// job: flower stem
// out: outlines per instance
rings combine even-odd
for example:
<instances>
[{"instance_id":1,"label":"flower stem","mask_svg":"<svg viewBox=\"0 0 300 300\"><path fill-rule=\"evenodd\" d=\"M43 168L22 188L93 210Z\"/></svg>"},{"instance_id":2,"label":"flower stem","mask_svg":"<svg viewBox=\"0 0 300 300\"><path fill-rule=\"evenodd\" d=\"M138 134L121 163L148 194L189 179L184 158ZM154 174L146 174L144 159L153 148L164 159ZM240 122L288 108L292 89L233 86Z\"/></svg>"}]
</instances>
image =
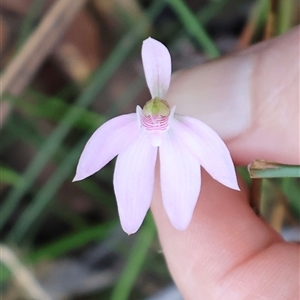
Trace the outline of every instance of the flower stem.
<instances>
[{"instance_id":1,"label":"flower stem","mask_svg":"<svg viewBox=\"0 0 300 300\"><path fill-rule=\"evenodd\" d=\"M300 166L296 165L292 165L282 164L274 162L262 160L255 160L255 161L248 165L248 171L251 178L270 178L291 177L300 177Z\"/></svg>"}]
</instances>

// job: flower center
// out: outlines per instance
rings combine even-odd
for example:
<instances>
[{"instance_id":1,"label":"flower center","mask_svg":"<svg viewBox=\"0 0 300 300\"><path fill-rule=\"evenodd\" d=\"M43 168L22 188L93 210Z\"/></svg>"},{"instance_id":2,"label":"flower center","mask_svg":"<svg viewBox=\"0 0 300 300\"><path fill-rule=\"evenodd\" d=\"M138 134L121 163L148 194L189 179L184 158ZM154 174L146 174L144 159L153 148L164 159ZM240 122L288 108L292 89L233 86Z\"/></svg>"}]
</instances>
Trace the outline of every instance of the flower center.
<instances>
[{"instance_id":1,"label":"flower center","mask_svg":"<svg viewBox=\"0 0 300 300\"><path fill-rule=\"evenodd\" d=\"M151 140L153 146L159 146L165 133L169 127L169 123L171 115L173 115L169 105L166 101L156 97L146 102L145 106L143 107L142 114L140 114L140 120L141 124L147 131Z\"/></svg>"},{"instance_id":2,"label":"flower center","mask_svg":"<svg viewBox=\"0 0 300 300\"><path fill-rule=\"evenodd\" d=\"M164 131L168 128L170 111L170 107L166 101L157 97L155 98L150 100L146 102L145 106L143 108L143 115L141 119L141 124L149 131Z\"/></svg>"}]
</instances>

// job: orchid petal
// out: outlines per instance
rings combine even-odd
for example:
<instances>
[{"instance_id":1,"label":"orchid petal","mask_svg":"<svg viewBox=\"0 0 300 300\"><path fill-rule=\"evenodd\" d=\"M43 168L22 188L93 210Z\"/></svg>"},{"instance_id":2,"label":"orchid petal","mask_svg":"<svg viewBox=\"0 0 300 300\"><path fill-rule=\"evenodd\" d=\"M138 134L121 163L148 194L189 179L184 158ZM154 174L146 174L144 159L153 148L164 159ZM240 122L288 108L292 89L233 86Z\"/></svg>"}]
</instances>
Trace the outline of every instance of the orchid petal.
<instances>
[{"instance_id":1,"label":"orchid petal","mask_svg":"<svg viewBox=\"0 0 300 300\"><path fill-rule=\"evenodd\" d=\"M114 186L120 219L123 230L129 234L135 233L139 228L150 206L153 192L154 181L155 165L157 154L157 147L152 147L149 139L145 131L142 131L131 146L130 145L126 151L119 154L116 163L114 177Z\"/></svg>"},{"instance_id":2,"label":"orchid petal","mask_svg":"<svg viewBox=\"0 0 300 300\"><path fill-rule=\"evenodd\" d=\"M167 48L160 42L150 37L143 42L142 51L142 58L144 70L145 75L148 87L150 91L152 98L159 97L160 99L164 99L169 88L171 77L171 59L170 54Z\"/></svg>"},{"instance_id":3,"label":"orchid petal","mask_svg":"<svg viewBox=\"0 0 300 300\"><path fill-rule=\"evenodd\" d=\"M117 155L128 147L139 134L139 129L137 121L137 117L135 113L122 115L109 120L97 129L88 141L81 155L73 181L81 180L93 174L98 171Z\"/></svg>"},{"instance_id":4,"label":"orchid petal","mask_svg":"<svg viewBox=\"0 0 300 300\"><path fill-rule=\"evenodd\" d=\"M201 182L200 171L200 167L198 162L176 138L174 134L173 130L169 130L162 144L159 149L160 159L160 174L162 197L163 203L168 216L175 229L182 230L186 229L189 224L199 195Z\"/></svg>"},{"instance_id":5,"label":"orchid petal","mask_svg":"<svg viewBox=\"0 0 300 300\"><path fill-rule=\"evenodd\" d=\"M172 124L172 128L180 140L187 148L190 152L213 178L224 185L234 189L239 190L235 170L229 151L224 143L217 133L204 123L197 119L185 116L175 115Z\"/></svg>"}]
</instances>

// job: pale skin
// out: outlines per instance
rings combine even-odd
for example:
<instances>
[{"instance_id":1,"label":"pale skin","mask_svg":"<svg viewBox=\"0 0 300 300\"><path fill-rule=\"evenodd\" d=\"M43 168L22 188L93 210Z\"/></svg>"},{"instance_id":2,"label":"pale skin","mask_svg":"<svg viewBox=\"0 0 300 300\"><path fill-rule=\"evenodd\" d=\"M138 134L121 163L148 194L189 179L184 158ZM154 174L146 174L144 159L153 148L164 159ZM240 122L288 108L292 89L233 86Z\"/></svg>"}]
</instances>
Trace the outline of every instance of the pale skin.
<instances>
[{"instance_id":1,"label":"pale skin","mask_svg":"<svg viewBox=\"0 0 300 300\"><path fill-rule=\"evenodd\" d=\"M163 252L172 276L184 298L188 300L200 299L215 300L267 299L278 300L299 299L299 259L300 249L299 244L284 242L280 235L254 213L249 205L248 190L240 180L240 192L225 187L213 179L202 169L202 188L191 223L185 231L178 231L171 224L162 206L159 184L156 180L152 210L158 230ZM263 159L292 164L300 164L299 145L299 45L300 26L286 34L225 58L188 70L178 72L174 77L166 99L172 107L176 103L178 113L192 116L204 121L215 129L225 141L236 164L246 165L255 159Z\"/></svg>"}]
</instances>

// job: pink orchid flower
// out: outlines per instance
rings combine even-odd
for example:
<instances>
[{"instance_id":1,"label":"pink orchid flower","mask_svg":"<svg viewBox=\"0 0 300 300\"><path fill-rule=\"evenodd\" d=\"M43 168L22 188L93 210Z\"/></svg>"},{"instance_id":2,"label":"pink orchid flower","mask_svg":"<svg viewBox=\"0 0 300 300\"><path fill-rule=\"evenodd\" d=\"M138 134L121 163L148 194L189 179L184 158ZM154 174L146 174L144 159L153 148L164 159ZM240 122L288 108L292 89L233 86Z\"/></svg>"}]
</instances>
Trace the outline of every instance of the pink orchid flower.
<instances>
[{"instance_id":1,"label":"pink orchid flower","mask_svg":"<svg viewBox=\"0 0 300 300\"><path fill-rule=\"evenodd\" d=\"M175 106L171 108L165 100L170 83L171 75L171 59L168 49L160 42L149 37L143 42L142 51L142 58L147 84L152 97L143 108L137 106L136 113L121 115L110 120L97 129L87 143L80 157L74 181L82 180L98 171L117 155L113 181L121 224L124 231L130 234L135 233L139 228L150 206L153 194L156 162L159 154L160 184L163 204L167 214L173 226L179 230L186 229L191 220L200 191L201 182L200 165L216 180L228 187L239 190L232 160L229 152L226 146L219 136L209 127L197 119L180 115L175 113Z\"/></svg>"}]
</instances>

